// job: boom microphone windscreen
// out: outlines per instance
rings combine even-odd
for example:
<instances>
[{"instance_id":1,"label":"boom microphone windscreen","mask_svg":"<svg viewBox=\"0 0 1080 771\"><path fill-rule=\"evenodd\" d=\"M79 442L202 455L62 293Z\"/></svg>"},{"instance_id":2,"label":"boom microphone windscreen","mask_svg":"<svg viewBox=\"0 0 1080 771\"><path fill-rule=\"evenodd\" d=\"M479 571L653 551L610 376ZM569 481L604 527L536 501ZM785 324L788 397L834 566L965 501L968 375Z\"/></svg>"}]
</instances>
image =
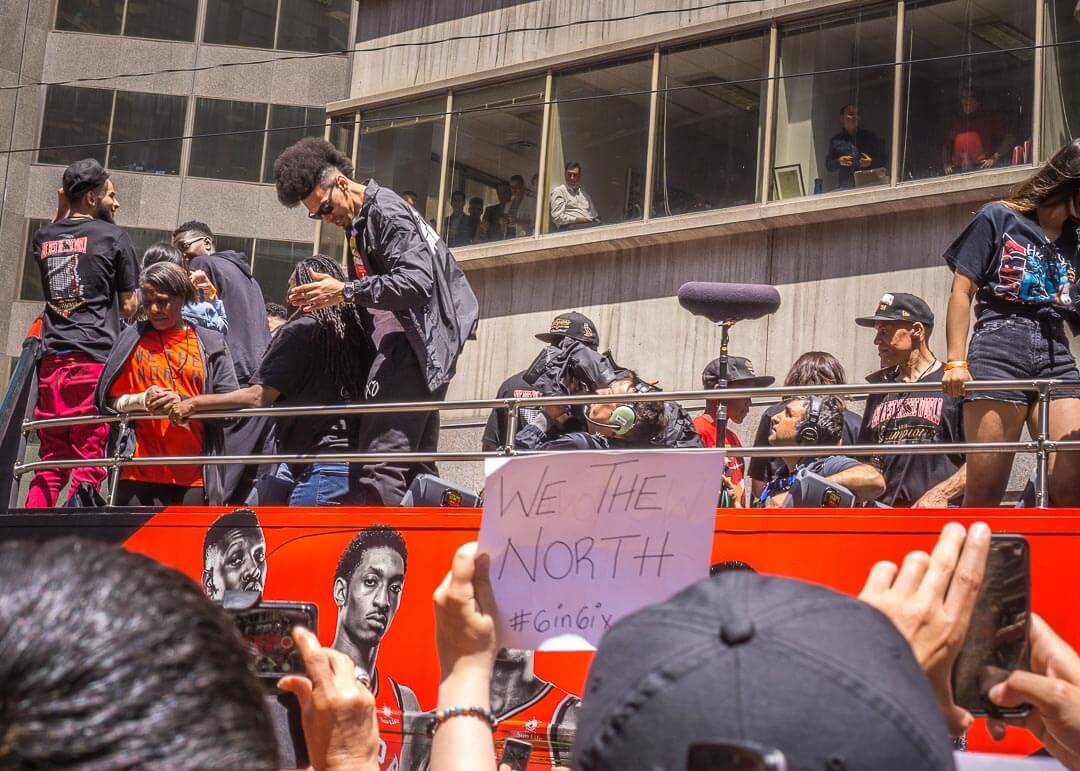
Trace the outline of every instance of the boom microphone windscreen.
<instances>
[{"instance_id":1,"label":"boom microphone windscreen","mask_svg":"<svg viewBox=\"0 0 1080 771\"><path fill-rule=\"evenodd\" d=\"M759 318L773 313L779 308L781 300L778 290L770 285L721 283L715 282L689 282L682 285L678 291L678 302L692 314L702 316L715 323Z\"/></svg>"}]
</instances>

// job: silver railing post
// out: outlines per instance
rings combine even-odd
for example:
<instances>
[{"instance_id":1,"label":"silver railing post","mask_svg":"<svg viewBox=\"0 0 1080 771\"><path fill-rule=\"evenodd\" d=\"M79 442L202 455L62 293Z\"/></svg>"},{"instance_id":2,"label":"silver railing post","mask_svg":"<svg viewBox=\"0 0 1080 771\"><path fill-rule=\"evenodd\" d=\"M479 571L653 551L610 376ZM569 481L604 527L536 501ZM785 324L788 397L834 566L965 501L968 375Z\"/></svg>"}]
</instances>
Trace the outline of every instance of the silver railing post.
<instances>
[{"instance_id":1,"label":"silver railing post","mask_svg":"<svg viewBox=\"0 0 1080 771\"><path fill-rule=\"evenodd\" d=\"M514 440L518 429L518 403L516 399L511 399L507 401L508 416L507 416L505 444L503 450L505 455L510 456L515 454Z\"/></svg>"},{"instance_id":2,"label":"silver railing post","mask_svg":"<svg viewBox=\"0 0 1080 771\"><path fill-rule=\"evenodd\" d=\"M1038 387L1038 429L1036 457L1035 502L1036 508L1049 508L1048 483L1048 444L1050 412L1049 387L1046 383L1040 383Z\"/></svg>"},{"instance_id":3,"label":"silver railing post","mask_svg":"<svg viewBox=\"0 0 1080 771\"><path fill-rule=\"evenodd\" d=\"M123 414L120 419L119 428L117 435L117 447L116 452L112 457L110 461L108 478L109 484L109 493L106 506L111 507L115 506L115 502L117 493L117 486L120 470L120 463L123 459L120 453L121 442L127 430L129 424L129 420L127 414Z\"/></svg>"}]
</instances>

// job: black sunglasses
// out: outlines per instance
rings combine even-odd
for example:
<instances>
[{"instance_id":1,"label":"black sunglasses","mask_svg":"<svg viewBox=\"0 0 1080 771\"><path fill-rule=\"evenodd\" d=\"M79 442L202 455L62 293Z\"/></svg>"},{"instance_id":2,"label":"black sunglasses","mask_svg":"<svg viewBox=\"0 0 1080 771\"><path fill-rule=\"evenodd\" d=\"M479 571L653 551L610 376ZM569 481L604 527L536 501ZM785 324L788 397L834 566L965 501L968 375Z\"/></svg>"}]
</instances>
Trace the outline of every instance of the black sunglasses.
<instances>
[{"instance_id":1,"label":"black sunglasses","mask_svg":"<svg viewBox=\"0 0 1080 771\"><path fill-rule=\"evenodd\" d=\"M333 210L332 197L335 187L332 186L329 191L327 197L315 212L310 212L308 215L309 219L318 220L325 216L331 214Z\"/></svg>"}]
</instances>

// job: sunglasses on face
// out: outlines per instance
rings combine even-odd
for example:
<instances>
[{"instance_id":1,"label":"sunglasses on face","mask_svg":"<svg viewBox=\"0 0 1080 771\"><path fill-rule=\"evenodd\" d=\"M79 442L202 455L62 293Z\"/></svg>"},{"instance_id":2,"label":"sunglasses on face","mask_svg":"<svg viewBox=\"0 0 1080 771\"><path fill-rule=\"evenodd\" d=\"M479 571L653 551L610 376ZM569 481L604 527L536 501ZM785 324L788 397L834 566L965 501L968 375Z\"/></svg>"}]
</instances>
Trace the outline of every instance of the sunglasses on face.
<instances>
[{"instance_id":1,"label":"sunglasses on face","mask_svg":"<svg viewBox=\"0 0 1080 771\"><path fill-rule=\"evenodd\" d=\"M196 238L185 241L181 241L175 242L175 246L182 252L186 252L190 250L193 245L206 238L204 235Z\"/></svg>"},{"instance_id":2,"label":"sunglasses on face","mask_svg":"<svg viewBox=\"0 0 1080 771\"><path fill-rule=\"evenodd\" d=\"M326 198L317 210L308 214L309 219L318 220L325 216L329 215L333 212L332 196L335 188L331 187Z\"/></svg>"}]
</instances>

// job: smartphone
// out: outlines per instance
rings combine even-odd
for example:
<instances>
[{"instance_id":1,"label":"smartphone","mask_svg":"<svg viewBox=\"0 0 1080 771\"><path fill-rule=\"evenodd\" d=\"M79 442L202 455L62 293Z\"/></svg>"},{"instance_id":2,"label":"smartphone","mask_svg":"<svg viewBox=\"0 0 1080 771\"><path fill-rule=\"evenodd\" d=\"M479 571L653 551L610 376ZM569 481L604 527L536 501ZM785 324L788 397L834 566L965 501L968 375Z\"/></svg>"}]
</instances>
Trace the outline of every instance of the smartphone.
<instances>
[{"instance_id":1,"label":"smartphone","mask_svg":"<svg viewBox=\"0 0 1080 771\"><path fill-rule=\"evenodd\" d=\"M1029 705L1002 710L986 698L990 688L1006 679L1012 670L1030 670L1030 564L1028 543L1021 535L992 535L984 580L976 602L967 636L953 668L952 677L955 704L978 716L1002 717L1027 715Z\"/></svg>"},{"instance_id":2,"label":"smartphone","mask_svg":"<svg viewBox=\"0 0 1080 771\"><path fill-rule=\"evenodd\" d=\"M293 602L261 601L254 607L233 612L236 625L253 658L253 669L259 677L273 683L263 683L269 688L276 688L276 682L280 677L291 674L303 674L304 669L302 657L291 636L293 626L301 625L312 631L317 630L317 609L313 603Z\"/></svg>"},{"instance_id":3,"label":"smartphone","mask_svg":"<svg viewBox=\"0 0 1080 771\"><path fill-rule=\"evenodd\" d=\"M751 741L733 741L717 741L697 742L690 745L687 758L687 771L787 771L787 764L782 752Z\"/></svg>"},{"instance_id":4,"label":"smartphone","mask_svg":"<svg viewBox=\"0 0 1080 771\"><path fill-rule=\"evenodd\" d=\"M532 750L530 742L509 738L505 740L503 751L499 763L499 771L526 771Z\"/></svg>"}]
</instances>

